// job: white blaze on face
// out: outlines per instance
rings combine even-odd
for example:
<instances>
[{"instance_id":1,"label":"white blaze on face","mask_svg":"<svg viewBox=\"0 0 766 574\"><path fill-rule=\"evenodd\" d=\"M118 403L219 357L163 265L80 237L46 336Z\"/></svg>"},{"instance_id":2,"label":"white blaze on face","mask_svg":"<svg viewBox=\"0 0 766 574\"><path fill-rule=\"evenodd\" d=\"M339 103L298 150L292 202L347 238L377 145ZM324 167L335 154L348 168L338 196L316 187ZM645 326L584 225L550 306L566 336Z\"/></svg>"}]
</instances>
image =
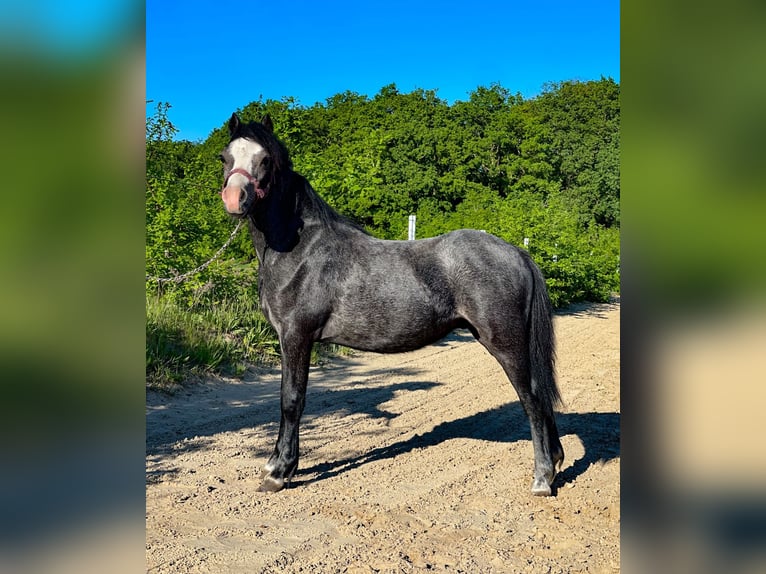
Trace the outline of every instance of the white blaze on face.
<instances>
[{"instance_id":1,"label":"white blaze on face","mask_svg":"<svg viewBox=\"0 0 766 574\"><path fill-rule=\"evenodd\" d=\"M257 155L265 151L263 147L254 141L244 138L238 138L230 143L228 150L234 160L233 169L242 169L250 173L253 167L253 158ZM243 188L247 185L248 181L246 177L240 174L233 174L229 180L228 186L238 186Z\"/></svg>"},{"instance_id":2,"label":"white blaze on face","mask_svg":"<svg viewBox=\"0 0 766 574\"><path fill-rule=\"evenodd\" d=\"M254 159L257 155L265 152L264 148L255 142L244 138L238 138L230 143L227 149L228 154L233 158L232 170L237 169L241 169L248 173L253 169ZM231 175L226 183L226 187L221 191L221 196L227 211L232 214L241 214L240 203L243 191L248 183L248 178L240 173L235 173Z\"/></svg>"}]
</instances>

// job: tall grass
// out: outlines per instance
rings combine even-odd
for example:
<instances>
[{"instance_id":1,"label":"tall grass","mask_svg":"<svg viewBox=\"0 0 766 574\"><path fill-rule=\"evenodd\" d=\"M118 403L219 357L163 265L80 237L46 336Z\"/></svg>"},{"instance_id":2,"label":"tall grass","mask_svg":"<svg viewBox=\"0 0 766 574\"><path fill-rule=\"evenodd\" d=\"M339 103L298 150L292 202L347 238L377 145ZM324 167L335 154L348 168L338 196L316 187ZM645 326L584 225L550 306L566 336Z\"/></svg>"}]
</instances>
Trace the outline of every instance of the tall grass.
<instances>
[{"instance_id":1,"label":"tall grass","mask_svg":"<svg viewBox=\"0 0 766 574\"><path fill-rule=\"evenodd\" d=\"M257 303L250 301L224 301L214 306L204 307L187 307L168 298L146 297L146 371L147 385L151 387L166 388L195 376L212 373L238 376L244 373L249 364L275 363L279 353L278 337L257 307Z\"/></svg>"},{"instance_id":2,"label":"tall grass","mask_svg":"<svg viewBox=\"0 0 766 574\"><path fill-rule=\"evenodd\" d=\"M148 389L168 390L192 378L213 374L238 377L242 376L250 365L273 365L279 362L280 345L277 334L265 318L258 307L257 299L252 298L223 301L213 305L188 307L169 298L155 297L146 298L146 380ZM312 352L312 361L316 363L326 356L340 352L341 348L335 345L317 345Z\"/></svg>"}]
</instances>

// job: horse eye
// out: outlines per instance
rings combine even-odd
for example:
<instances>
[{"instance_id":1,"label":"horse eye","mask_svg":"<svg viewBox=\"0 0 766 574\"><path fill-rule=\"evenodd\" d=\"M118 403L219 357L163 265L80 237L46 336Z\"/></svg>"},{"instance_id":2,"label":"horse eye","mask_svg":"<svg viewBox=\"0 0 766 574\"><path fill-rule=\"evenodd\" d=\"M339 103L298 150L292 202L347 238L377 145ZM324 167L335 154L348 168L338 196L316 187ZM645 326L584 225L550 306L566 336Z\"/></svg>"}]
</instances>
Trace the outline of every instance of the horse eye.
<instances>
[{"instance_id":1,"label":"horse eye","mask_svg":"<svg viewBox=\"0 0 766 574\"><path fill-rule=\"evenodd\" d=\"M218 159L223 163L227 162L226 161L226 158L222 155L224 154L219 154Z\"/></svg>"}]
</instances>

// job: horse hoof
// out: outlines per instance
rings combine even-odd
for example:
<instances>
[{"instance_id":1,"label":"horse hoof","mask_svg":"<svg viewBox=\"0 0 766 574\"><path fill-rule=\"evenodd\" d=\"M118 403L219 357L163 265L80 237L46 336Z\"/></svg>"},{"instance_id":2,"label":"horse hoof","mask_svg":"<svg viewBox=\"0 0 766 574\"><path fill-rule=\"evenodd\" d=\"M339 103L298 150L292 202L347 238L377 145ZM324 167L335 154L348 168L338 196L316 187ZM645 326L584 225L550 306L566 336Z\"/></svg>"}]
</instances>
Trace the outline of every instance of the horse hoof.
<instances>
[{"instance_id":1,"label":"horse hoof","mask_svg":"<svg viewBox=\"0 0 766 574\"><path fill-rule=\"evenodd\" d=\"M284 488L285 481L282 479L278 479L268 475L263 479L262 483L258 489L259 492L278 492Z\"/></svg>"},{"instance_id":2,"label":"horse hoof","mask_svg":"<svg viewBox=\"0 0 766 574\"><path fill-rule=\"evenodd\" d=\"M265 478L273 472L275 468L275 465L270 462L267 462L261 469L260 478L263 479Z\"/></svg>"},{"instance_id":3,"label":"horse hoof","mask_svg":"<svg viewBox=\"0 0 766 574\"><path fill-rule=\"evenodd\" d=\"M550 485L543 479L538 479L533 480L531 491L534 496L551 496L552 492Z\"/></svg>"}]
</instances>

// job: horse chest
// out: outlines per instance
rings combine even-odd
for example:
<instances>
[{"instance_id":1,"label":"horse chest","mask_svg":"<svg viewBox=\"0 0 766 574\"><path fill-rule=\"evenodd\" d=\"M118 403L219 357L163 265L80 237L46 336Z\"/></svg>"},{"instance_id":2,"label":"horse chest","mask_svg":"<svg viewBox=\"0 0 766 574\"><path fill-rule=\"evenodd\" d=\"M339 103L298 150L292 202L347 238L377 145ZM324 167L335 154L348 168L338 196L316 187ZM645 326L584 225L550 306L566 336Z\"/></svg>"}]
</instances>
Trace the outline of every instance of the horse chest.
<instances>
[{"instance_id":1,"label":"horse chest","mask_svg":"<svg viewBox=\"0 0 766 574\"><path fill-rule=\"evenodd\" d=\"M299 306L300 297L296 297L296 293L294 287L290 285L284 285L267 280L265 280L260 284L259 295L260 303L263 314L279 333L283 323L292 314L296 311Z\"/></svg>"},{"instance_id":2,"label":"horse chest","mask_svg":"<svg viewBox=\"0 0 766 574\"><path fill-rule=\"evenodd\" d=\"M262 269L259 278L259 283L258 287L260 304L261 309L265 317L273 327L279 331L278 319L275 315L274 310L277 302L275 300L276 292L267 276L265 269Z\"/></svg>"},{"instance_id":3,"label":"horse chest","mask_svg":"<svg viewBox=\"0 0 766 574\"><path fill-rule=\"evenodd\" d=\"M269 322L278 330L278 327L272 314L271 310L271 306L267 298L261 295L260 300L261 309L264 315Z\"/></svg>"}]
</instances>

